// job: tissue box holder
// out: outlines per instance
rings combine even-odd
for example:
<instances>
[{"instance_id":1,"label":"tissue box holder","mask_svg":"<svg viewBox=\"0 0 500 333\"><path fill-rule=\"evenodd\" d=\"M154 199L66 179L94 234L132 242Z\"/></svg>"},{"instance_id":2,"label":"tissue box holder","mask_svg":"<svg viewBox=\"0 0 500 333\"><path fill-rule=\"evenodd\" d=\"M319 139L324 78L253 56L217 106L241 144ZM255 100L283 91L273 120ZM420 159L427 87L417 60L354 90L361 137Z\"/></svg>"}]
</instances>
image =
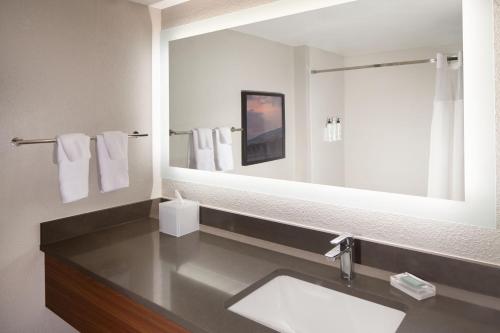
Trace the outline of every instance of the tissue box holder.
<instances>
[{"instance_id":1,"label":"tissue box holder","mask_svg":"<svg viewBox=\"0 0 500 333\"><path fill-rule=\"evenodd\" d=\"M184 200L181 202L177 200L165 202L159 204L159 231L163 233L179 237L199 230L199 203L194 201Z\"/></svg>"}]
</instances>

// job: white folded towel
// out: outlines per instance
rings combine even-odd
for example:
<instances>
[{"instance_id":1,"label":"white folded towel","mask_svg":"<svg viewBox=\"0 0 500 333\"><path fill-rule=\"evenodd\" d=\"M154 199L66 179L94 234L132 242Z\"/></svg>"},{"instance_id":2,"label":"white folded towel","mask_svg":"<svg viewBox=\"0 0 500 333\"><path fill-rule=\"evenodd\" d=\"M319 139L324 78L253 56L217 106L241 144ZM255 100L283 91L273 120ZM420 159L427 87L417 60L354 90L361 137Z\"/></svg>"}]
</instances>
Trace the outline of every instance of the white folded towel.
<instances>
[{"instance_id":1,"label":"white folded towel","mask_svg":"<svg viewBox=\"0 0 500 333\"><path fill-rule=\"evenodd\" d=\"M112 160L120 160L128 157L128 134L118 131L108 131L102 133L107 150L109 155Z\"/></svg>"},{"instance_id":2,"label":"white folded towel","mask_svg":"<svg viewBox=\"0 0 500 333\"><path fill-rule=\"evenodd\" d=\"M56 138L57 144L57 154L59 185L63 204L79 200L88 196L89 188L89 173L90 145L90 138L83 134L76 133L74 134L67 134L61 135Z\"/></svg>"},{"instance_id":3,"label":"white folded towel","mask_svg":"<svg viewBox=\"0 0 500 333\"><path fill-rule=\"evenodd\" d=\"M98 165L100 184L100 191L103 193L125 188L129 186L128 159L128 134L117 131L110 131L96 136L97 144L97 149Z\"/></svg>"},{"instance_id":4,"label":"white folded towel","mask_svg":"<svg viewBox=\"0 0 500 333\"><path fill-rule=\"evenodd\" d=\"M222 128L218 128L220 135L220 141L224 144L232 144L232 134L231 127L220 127Z\"/></svg>"},{"instance_id":5,"label":"white folded towel","mask_svg":"<svg viewBox=\"0 0 500 333\"><path fill-rule=\"evenodd\" d=\"M224 127L220 128L216 128L214 133L215 153L215 158L216 170L221 171L228 171L234 169L232 144L231 131L231 127Z\"/></svg>"},{"instance_id":6,"label":"white folded towel","mask_svg":"<svg viewBox=\"0 0 500 333\"><path fill-rule=\"evenodd\" d=\"M194 132L196 131L199 149L212 149L214 148L213 143L212 133L213 133L212 129L208 128L198 128L192 131Z\"/></svg>"},{"instance_id":7,"label":"white folded towel","mask_svg":"<svg viewBox=\"0 0 500 333\"><path fill-rule=\"evenodd\" d=\"M189 168L201 170L215 171L214 150L213 143L212 130L205 128L199 128L197 129L193 129L192 133L189 138Z\"/></svg>"}]
</instances>

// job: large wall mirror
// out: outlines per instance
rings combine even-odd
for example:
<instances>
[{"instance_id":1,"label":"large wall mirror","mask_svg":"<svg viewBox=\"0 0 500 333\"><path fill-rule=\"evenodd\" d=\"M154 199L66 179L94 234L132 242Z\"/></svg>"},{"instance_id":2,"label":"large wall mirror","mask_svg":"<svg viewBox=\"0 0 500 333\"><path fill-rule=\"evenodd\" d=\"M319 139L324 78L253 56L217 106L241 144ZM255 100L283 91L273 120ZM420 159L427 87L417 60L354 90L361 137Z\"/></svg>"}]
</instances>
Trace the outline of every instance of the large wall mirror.
<instances>
[{"instance_id":1,"label":"large wall mirror","mask_svg":"<svg viewBox=\"0 0 500 333\"><path fill-rule=\"evenodd\" d=\"M396 212L492 227L496 226L494 208L494 116L493 73L478 87L477 82L493 68L492 5L490 0L424 0L359 0L349 1L321 1L307 9L304 1L287 15L278 14L281 1L262 7L261 20L257 11L247 11L247 24L235 25L236 19L230 15L206 22L206 32L201 25L186 26L167 31L164 39L168 44L168 77L169 171L166 176L175 178L177 168L213 173L228 181L238 175L265 178L285 188L288 181L321 185L322 196L333 198L343 195L340 204L392 211L387 202L401 203L408 208ZM312 192L315 187L301 187ZM480 32L482 37L472 37Z\"/></svg>"}]
</instances>

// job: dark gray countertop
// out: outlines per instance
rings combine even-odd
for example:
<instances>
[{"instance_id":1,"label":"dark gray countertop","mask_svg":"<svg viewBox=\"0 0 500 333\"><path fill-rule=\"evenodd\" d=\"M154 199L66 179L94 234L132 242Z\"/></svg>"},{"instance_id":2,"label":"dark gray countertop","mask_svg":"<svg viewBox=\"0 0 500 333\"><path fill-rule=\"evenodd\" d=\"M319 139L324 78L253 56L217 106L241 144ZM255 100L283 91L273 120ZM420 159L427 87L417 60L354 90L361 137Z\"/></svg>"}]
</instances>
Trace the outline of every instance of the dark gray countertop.
<instances>
[{"instance_id":1,"label":"dark gray countertop","mask_svg":"<svg viewBox=\"0 0 500 333\"><path fill-rule=\"evenodd\" d=\"M439 295L433 298L419 302L390 287L388 281L357 275L351 287L347 288L339 278L339 272L335 268L206 233L198 232L177 238L158 233L158 221L153 219L141 219L123 225L45 246L43 251L64 261L93 276L100 281L158 312L194 332L226 332L230 333L261 332L274 332L268 328L228 311L227 307L239 297L239 293L265 278L278 274L292 274L312 282L320 283L330 288L340 290L384 304L406 309L407 314L397 332L431 333L436 332L500 332L500 312Z\"/></svg>"}]
</instances>

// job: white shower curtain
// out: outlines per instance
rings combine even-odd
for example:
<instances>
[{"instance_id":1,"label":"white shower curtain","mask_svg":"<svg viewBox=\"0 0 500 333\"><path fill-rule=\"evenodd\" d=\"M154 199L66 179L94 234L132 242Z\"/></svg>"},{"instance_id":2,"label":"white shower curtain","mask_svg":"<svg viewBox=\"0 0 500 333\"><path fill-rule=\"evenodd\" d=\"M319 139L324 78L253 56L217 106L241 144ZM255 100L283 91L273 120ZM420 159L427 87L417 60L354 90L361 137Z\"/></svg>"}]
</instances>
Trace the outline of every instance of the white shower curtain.
<instances>
[{"instance_id":1,"label":"white shower curtain","mask_svg":"<svg viewBox=\"0 0 500 333\"><path fill-rule=\"evenodd\" d=\"M437 54L436 83L434 105L431 127L428 184L428 197L456 200L464 200L464 117L463 86L462 79L463 75L461 54L459 54L459 60L449 64L446 55Z\"/></svg>"}]
</instances>

